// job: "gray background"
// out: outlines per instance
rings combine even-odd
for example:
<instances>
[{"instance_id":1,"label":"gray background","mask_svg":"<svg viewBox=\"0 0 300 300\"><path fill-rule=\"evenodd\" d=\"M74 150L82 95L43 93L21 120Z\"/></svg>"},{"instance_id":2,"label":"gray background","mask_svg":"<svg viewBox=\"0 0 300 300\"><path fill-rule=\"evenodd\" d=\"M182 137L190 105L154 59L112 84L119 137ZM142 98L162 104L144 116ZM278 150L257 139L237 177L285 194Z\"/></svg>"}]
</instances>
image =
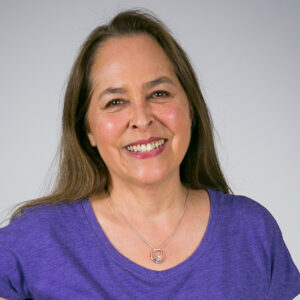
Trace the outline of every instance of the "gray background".
<instances>
[{"instance_id":1,"label":"gray background","mask_svg":"<svg viewBox=\"0 0 300 300\"><path fill-rule=\"evenodd\" d=\"M0 151L1 183L0 220L4 220L13 204L40 196L45 190L44 186L53 172L49 168L55 154L60 134L60 122L64 91L69 71L80 45L94 27L109 20L113 15L125 8L142 7L150 9L167 24L189 55L195 68L216 128L216 141L220 160L229 183L235 193L247 195L264 205L273 215L279 224L286 243L298 268L300 267L299 214L300 145L299 138L300 120L299 116L300 42L300 1L287 0L215 1L165 1L97 1L91 0L29 1L0 0L0 85L1 96L0 125L1 146Z\"/></svg>"}]
</instances>

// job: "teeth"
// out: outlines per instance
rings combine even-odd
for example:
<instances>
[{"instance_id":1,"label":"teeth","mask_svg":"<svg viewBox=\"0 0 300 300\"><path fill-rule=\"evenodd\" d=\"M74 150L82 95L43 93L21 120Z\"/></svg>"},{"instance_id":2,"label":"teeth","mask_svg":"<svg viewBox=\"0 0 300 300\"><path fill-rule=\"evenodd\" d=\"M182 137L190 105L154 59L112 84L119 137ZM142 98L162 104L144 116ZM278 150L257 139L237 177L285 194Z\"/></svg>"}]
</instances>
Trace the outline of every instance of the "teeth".
<instances>
[{"instance_id":1,"label":"teeth","mask_svg":"<svg viewBox=\"0 0 300 300\"><path fill-rule=\"evenodd\" d=\"M127 146L126 149L132 152L139 152L143 153L152 151L158 148L163 145L166 141L167 140L162 139L161 140L146 144L141 144L131 146Z\"/></svg>"}]
</instances>

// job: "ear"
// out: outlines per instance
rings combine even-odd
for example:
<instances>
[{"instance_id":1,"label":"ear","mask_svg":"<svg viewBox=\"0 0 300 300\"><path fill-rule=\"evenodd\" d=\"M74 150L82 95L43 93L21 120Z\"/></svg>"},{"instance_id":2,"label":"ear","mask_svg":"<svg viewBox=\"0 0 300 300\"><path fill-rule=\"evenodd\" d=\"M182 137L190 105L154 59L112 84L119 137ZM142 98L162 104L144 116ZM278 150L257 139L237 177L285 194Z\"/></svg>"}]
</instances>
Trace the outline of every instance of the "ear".
<instances>
[{"instance_id":1,"label":"ear","mask_svg":"<svg viewBox=\"0 0 300 300\"><path fill-rule=\"evenodd\" d=\"M96 147L97 146L96 141L94 136L90 131L88 134L88 138L91 146L94 147Z\"/></svg>"}]
</instances>

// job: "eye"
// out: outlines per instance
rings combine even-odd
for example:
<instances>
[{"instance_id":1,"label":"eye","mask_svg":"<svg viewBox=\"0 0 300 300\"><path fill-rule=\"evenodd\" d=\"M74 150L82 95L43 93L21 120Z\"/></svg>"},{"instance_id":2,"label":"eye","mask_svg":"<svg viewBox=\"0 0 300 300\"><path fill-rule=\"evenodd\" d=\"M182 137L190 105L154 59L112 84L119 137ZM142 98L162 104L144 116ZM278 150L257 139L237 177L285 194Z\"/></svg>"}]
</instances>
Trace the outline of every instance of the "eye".
<instances>
[{"instance_id":1,"label":"eye","mask_svg":"<svg viewBox=\"0 0 300 300\"><path fill-rule=\"evenodd\" d=\"M155 91L152 95L153 98L167 97L171 94L169 92L160 90L161 91Z\"/></svg>"},{"instance_id":2,"label":"eye","mask_svg":"<svg viewBox=\"0 0 300 300\"><path fill-rule=\"evenodd\" d=\"M110 101L105 105L105 108L118 106L124 103L125 101L121 99L114 99Z\"/></svg>"}]
</instances>

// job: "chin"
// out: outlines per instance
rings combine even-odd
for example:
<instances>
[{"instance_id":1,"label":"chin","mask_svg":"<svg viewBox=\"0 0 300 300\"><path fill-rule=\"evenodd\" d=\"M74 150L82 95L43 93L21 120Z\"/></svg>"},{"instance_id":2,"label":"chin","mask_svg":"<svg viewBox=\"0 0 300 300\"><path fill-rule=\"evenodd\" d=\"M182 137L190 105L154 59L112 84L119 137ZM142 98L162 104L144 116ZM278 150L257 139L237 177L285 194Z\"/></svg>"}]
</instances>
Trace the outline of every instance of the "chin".
<instances>
[{"instance_id":1,"label":"chin","mask_svg":"<svg viewBox=\"0 0 300 300\"><path fill-rule=\"evenodd\" d=\"M150 186L155 185L161 182L162 182L162 180L158 180L152 179L154 180L145 179L147 180L140 180L135 182L139 185L141 185Z\"/></svg>"},{"instance_id":2,"label":"chin","mask_svg":"<svg viewBox=\"0 0 300 300\"><path fill-rule=\"evenodd\" d=\"M149 172L146 173L148 174L144 174L141 176L137 176L132 180L136 183L142 185L154 185L162 182L163 181L172 174L168 174L163 172L152 172L149 176Z\"/></svg>"}]
</instances>

